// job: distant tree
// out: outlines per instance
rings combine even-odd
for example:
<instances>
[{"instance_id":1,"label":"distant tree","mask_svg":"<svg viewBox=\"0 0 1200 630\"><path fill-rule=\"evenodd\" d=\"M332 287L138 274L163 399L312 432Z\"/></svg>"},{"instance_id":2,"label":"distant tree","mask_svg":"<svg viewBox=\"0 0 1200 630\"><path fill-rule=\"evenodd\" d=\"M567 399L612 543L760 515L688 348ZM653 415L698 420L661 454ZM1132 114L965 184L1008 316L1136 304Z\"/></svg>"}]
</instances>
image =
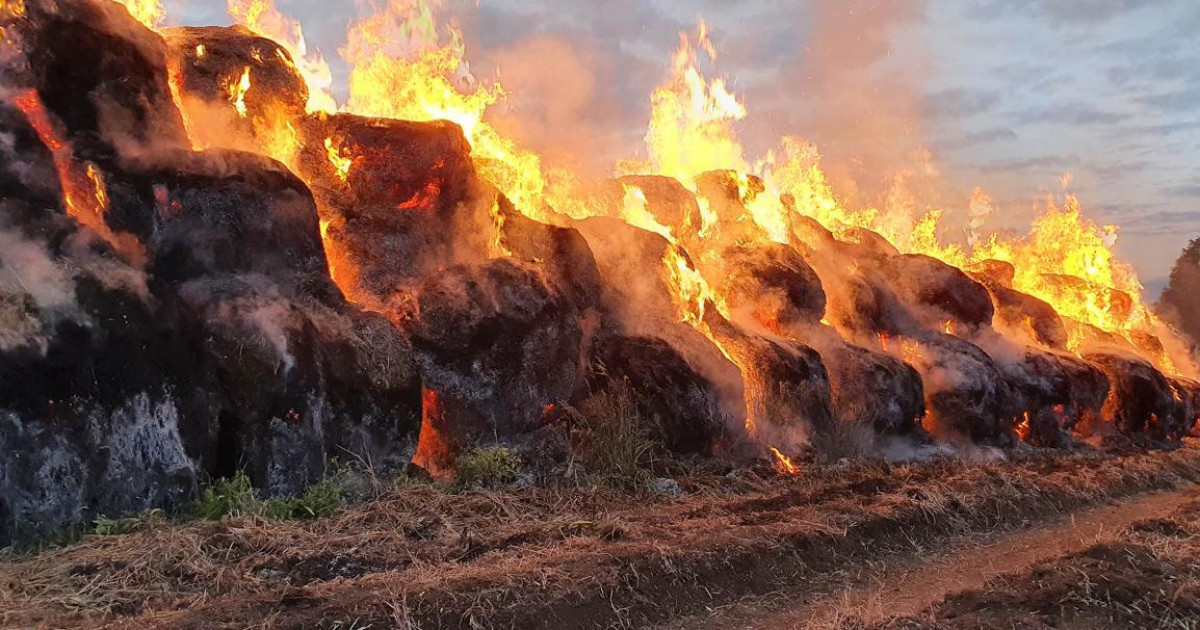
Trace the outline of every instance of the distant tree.
<instances>
[{"instance_id":1,"label":"distant tree","mask_svg":"<svg viewBox=\"0 0 1200 630\"><path fill-rule=\"evenodd\" d=\"M1158 310L1167 321L1186 334L1195 342L1200 342L1200 238L1191 241L1176 262L1170 276L1169 282L1161 297Z\"/></svg>"}]
</instances>

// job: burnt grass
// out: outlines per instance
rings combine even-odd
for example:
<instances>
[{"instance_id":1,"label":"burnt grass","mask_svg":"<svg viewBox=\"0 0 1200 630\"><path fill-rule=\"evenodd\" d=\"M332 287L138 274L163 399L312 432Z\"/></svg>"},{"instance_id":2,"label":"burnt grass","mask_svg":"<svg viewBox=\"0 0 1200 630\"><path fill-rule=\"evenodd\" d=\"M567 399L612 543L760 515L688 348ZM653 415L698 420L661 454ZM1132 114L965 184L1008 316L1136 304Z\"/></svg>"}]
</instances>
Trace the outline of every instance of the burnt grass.
<instances>
[{"instance_id":1,"label":"burnt grass","mask_svg":"<svg viewBox=\"0 0 1200 630\"><path fill-rule=\"evenodd\" d=\"M160 523L124 536L92 537L72 546L31 557L0 555L0 628L637 628L799 584L816 583L851 563L869 561L878 554L925 548L956 535L1006 530L1090 506L1152 491L1187 487L1200 481L1200 448L1193 446L1173 451L1118 456L1037 452L986 464L949 460L900 466L866 462L808 467L799 478L779 478L766 469L723 473L696 469L677 475L683 496L669 497L592 487L534 488L458 493L430 484L397 484L377 499L330 517L307 521L270 522L253 516L212 523ZM1150 538L1191 536L1197 529L1195 509L1185 521L1145 525L1126 547L1104 548L1030 578L1047 591L1040 608L1022 594L1032 586L1016 582L990 594L964 595L958 609L940 609L931 620L906 620L918 627L1052 627L1048 625L985 625L987 611L1007 606L1036 615L1074 605L1083 612L1089 597L1147 607L1145 592L1159 592L1147 574L1167 582L1190 566L1191 591L1163 588L1161 597L1195 604L1195 568ZM972 609L980 621L953 625ZM1096 574L1085 589L1080 570ZM1077 600L1062 600L1067 591L1084 594ZM1098 609L1086 614L1115 615L1116 611ZM1116 627L1151 627L1131 622Z\"/></svg>"},{"instance_id":2,"label":"burnt grass","mask_svg":"<svg viewBox=\"0 0 1200 630\"><path fill-rule=\"evenodd\" d=\"M991 581L986 590L958 593L920 616L891 621L875 630L1033 630L1070 628L1143 629L1190 629L1200 627L1200 498L1183 507L1170 518L1147 520L1127 527L1115 542L1096 545L1081 552L1035 566L1026 572Z\"/></svg>"}]
</instances>

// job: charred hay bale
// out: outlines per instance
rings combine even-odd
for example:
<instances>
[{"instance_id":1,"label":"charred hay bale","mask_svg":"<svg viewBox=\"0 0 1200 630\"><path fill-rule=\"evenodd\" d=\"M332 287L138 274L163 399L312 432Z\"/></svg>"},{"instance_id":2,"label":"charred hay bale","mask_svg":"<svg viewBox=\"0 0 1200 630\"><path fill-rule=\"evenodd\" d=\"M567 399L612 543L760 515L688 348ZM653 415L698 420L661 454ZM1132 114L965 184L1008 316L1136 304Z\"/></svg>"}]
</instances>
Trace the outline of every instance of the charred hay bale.
<instances>
[{"instance_id":1,"label":"charred hay bale","mask_svg":"<svg viewBox=\"0 0 1200 630\"><path fill-rule=\"evenodd\" d=\"M602 369L592 373L592 390L599 391L605 389L609 381L624 381L635 392L634 401L642 417L650 422L649 433L672 452L710 454L731 441L731 429L738 421L730 415L716 385L696 370L666 341L652 337L611 335L603 338L596 348L595 357Z\"/></svg>"},{"instance_id":2,"label":"charred hay bale","mask_svg":"<svg viewBox=\"0 0 1200 630\"><path fill-rule=\"evenodd\" d=\"M896 358L848 343L832 343L821 347L821 356L828 372L832 394L833 411L838 422L867 428L879 435L909 435L919 430L921 420L925 415L925 393L920 374L911 366Z\"/></svg>"},{"instance_id":3,"label":"charred hay bale","mask_svg":"<svg viewBox=\"0 0 1200 630\"><path fill-rule=\"evenodd\" d=\"M730 247L724 250L718 265L704 267L706 279L725 297L736 321L741 314L761 326L774 330L807 323L812 324L819 322L825 313L826 297L819 277L798 252L789 246L773 243L760 243Z\"/></svg>"},{"instance_id":4,"label":"charred hay bale","mask_svg":"<svg viewBox=\"0 0 1200 630\"><path fill-rule=\"evenodd\" d=\"M888 280L890 286L905 303L920 308L935 309L929 316L923 318L927 326L939 329L944 325L945 317L951 318L956 325L976 329L990 326L994 313L991 297L987 290L960 270L931 257L920 255L901 255L880 260L880 268Z\"/></svg>"},{"instance_id":5,"label":"charred hay bale","mask_svg":"<svg viewBox=\"0 0 1200 630\"><path fill-rule=\"evenodd\" d=\"M1175 409L1163 429L1166 433L1169 440L1178 440L1190 434L1197 423L1197 418L1200 413L1200 408L1196 407L1197 395L1200 390L1200 384L1190 379L1171 377L1167 377L1176 403Z\"/></svg>"},{"instance_id":6,"label":"charred hay bale","mask_svg":"<svg viewBox=\"0 0 1200 630\"><path fill-rule=\"evenodd\" d=\"M306 118L302 128L303 148L298 159L299 171L313 186L319 199L335 216L322 216L328 220L338 215L351 217L367 208L385 208L401 212L432 211L441 217L453 214L457 207L478 192L478 182L471 156L471 149L459 126L446 121L416 122L372 118L343 114L328 115L320 114ZM347 162L336 164L330 160L330 148Z\"/></svg>"},{"instance_id":7,"label":"charred hay bale","mask_svg":"<svg viewBox=\"0 0 1200 630\"><path fill-rule=\"evenodd\" d=\"M61 210L62 192L51 151L43 143L23 112L6 103L0 103L0 133L5 140L0 143L0 200L21 200L37 208L40 215L47 208L57 208Z\"/></svg>"},{"instance_id":8,"label":"charred hay bale","mask_svg":"<svg viewBox=\"0 0 1200 630\"><path fill-rule=\"evenodd\" d=\"M194 368L215 375L220 384L219 406L213 409L215 431L198 461L213 476L230 476L242 470L257 484L271 494L296 494L321 477L328 459L351 454L376 464L383 470L400 468L403 454L418 430L419 390L411 346L394 327L380 316L360 313L336 301L327 304L307 296L288 295L278 287L264 285L264 279L221 274L185 282L178 289L178 311L193 335L203 340L203 357Z\"/></svg>"},{"instance_id":9,"label":"charred hay bale","mask_svg":"<svg viewBox=\"0 0 1200 630\"><path fill-rule=\"evenodd\" d=\"M35 89L45 108L65 125L66 140L75 144L77 151L106 151L115 147L122 150L130 143L143 147L188 146L188 138L169 88L164 41L133 18L120 3L85 0L44 0L25 3L26 17L14 23L26 63L17 80Z\"/></svg>"},{"instance_id":10,"label":"charred hay bale","mask_svg":"<svg viewBox=\"0 0 1200 630\"><path fill-rule=\"evenodd\" d=\"M746 426L752 438L788 450L794 450L808 444L815 434L828 434L834 426L829 376L819 353L802 343L780 338L771 339L743 331L713 311L706 314L705 322L714 340L741 370L747 411Z\"/></svg>"},{"instance_id":11,"label":"charred hay bale","mask_svg":"<svg viewBox=\"0 0 1200 630\"><path fill-rule=\"evenodd\" d=\"M541 266L552 280L575 304L581 311L599 307L604 285L596 260L586 240L580 232L573 228L548 225L530 219L516 211L506 199L501 198L498 210L501 222L501 245L514 256Z\"/></svg>"},{"instance_id":12,"label":"charred hay bale","mask_svg":"<svg viewBox=\"0 0 1200 630\"><path fill-rule=\"evenodd\" d=\"M1185 422L1187 434L1193 437L1197 437L1200 432L1200 382L1191 379L1181 378L1176 379L1180 395L1190 412L1185 418Z\"/></svg>"},{"instance_id":13,"label":"charred hay bale","mask_svg":"<svg viewBox=\"0 0 1200 630\"><path fill-rule=\"evenodd\" d=\"M168 54L177 74L176 85L181 89L185 99L194 98L225 108L231 119L245 118L246 122L281 117L287 120L294 120L304 115L308 99L308 87L289 53L272 40L258 36L241 25L228 27L178 27L165 30L163 34L168 48ZM234 96L244 74L250 86L242 95L241 103L245 110L244 116L237 113Z\"/></svg>"},{"instance_id":14,"label":"charred hay bale","mask_svg":"<svg viewBox=\"0 0 1200 630\"><path fill-rule=\"evenodd\" d=\"M415 434L416 386L410 351L399 333L385 320L348 309L323 279L315 212L302 184L278 165L255 156L223 154L167 155L170 166L139 164L107 174L113 220L140 229L152 245L154 279L117 257L107 244L62 212L48 211L63 194L52 185L40 186L37 150L23 153L16 184L1 184L32 199L7 198L0 202L0 381L0 510L0 540L33 533L97 514L114 516L181 504L194 489L197 476L231 474L243 465L260 485L273 492L295 492L319 478L327 458L353 451L377 463L396 464ZM0 150L0 183L9 181L7 154ZM9 270L31 282L9 284ZM13 338L10 314L20 326L20 339ZM17 144L29 139L18 130L9 133ZM318 291L305 278L304 270L312 270Z\"/></svg>"},{"instance_id":15,"label":"charred hay bale","mask_svg":"<svg viewBox=\"0 0 1200 630\"><path fill-rule=\"evenodd\" d=\"M1094 365L1106 374L1111 384L1111 390L1103 408L1102 419L1127 434L1143 434L1156 439L1167 439L1174 429L1172 419L1178 417L1180 404L1175 398L1170 383L1163 374L1147 361L1132 356L1103 352L1088 352L1083 355L1083 359Z\"/></svg>"},{"instance_id":16,"label":"charred hay bale","mask_svg":"<svg viewBox=\"0 0 1200 630\"><path fill-rule=\"evenodd\" d=\"M13 296L22 302L28 327L20 344L4 342L14 331L8 322L0 322L8 334L0 334L0 466L0 543L39 536L68 524L100 514L116 515L182 505L194 488L200 471L193 458L203 449L209 429L207 413L218 385L211 374L198 370L199 351L167 315L151 306L139 272L88 250L74 257L70 239L13 240L11 232L0 252L0 279L12 271L28 276L35 268L41 270L31 296L0 281L0 312Z\"/></svg>"},{"instance_id":17,"label":"charred hay bale","mask_svg":"<svg viewBox=\"0 0 1200 630\"><path fill-rule=\"evenodd\" d=\"M401 318L403 327L410 333L427 398L418 463L436 472L448 469L455 454L478 440L504 438L531 432L543 426L546 405L571 399L582 383L584 355L581 315L571 300L546 279L545 274L535 266L512 259L502 259L475 266L456 266L426 280Z\"/></svg>"},{"instance_id":18,"label":"charred hay bale","mask_svg":"<svg viewBox=\"0 0 1200 630\"><path fill-rule=\"evenodd\" d=\"M995 311L995 324L998 329L1013 337L1020 338L1030 337L1032 341L1054 350L1066 350L1068 339L1068 332L1062 319L1050 304L1027 294L1016 291L995 280L989 275L977 275L976 279L986 288L991 296Z\"/></svg>"},{"instance_id":19,"label":"charred hay bale","mask_svg":"<svg viewBox=\"0 0 1200 630\"><path fill-rule=\"evenodd\" d=\"M324 293L332 291L328 278L328 267L320 236L318 216L311 194L306 185L279 163L259 155L223 150L211 150L203 152L178 151L158 154L152 161L130 165L122 171L110 171L108 178L110 206L105 220L116 229L136 235L149 247L151 269L158 280L175 283L215 273L255 273L270 277L273 283L304 287L309 291Z\"/></svg>"},{"instance_id":20,"label":"charred hay bale","mask_svg":"<svg viewBox=\"0 0 1200 630\"><path fill-rule=\"evenodd\" d=\"M995 361L981 349L966 341L949 335L929 334L919 339L890 340L890 347L904 354L905 360L916 368L921 375L926 394L927 417L926 428L939 437L948 438L965 437L977 444L1003 447L1012 445L1014 439L1012 422L1022 411L1007 379Z\"/></svg>"},{"instance_id":21,"label":"charred hay bale","mask_svg":"<svg viewBox=\"0 0 1200 630\"><path fill-rule=\"evenodd\" d=\"M1000 365L1013 389L1022 416L1017 420L1022 424L1023 439L1034 446L1060 448L1070 445L1070 434L1076 425L1087 426L1100 418L1103 406L1109 391L1109 381L1102 371L1084 361L1070 355L1047 352L1033 348L1026 348L1023 358L1016 361L1000 361Z\"/></svg>"}]
</instances>

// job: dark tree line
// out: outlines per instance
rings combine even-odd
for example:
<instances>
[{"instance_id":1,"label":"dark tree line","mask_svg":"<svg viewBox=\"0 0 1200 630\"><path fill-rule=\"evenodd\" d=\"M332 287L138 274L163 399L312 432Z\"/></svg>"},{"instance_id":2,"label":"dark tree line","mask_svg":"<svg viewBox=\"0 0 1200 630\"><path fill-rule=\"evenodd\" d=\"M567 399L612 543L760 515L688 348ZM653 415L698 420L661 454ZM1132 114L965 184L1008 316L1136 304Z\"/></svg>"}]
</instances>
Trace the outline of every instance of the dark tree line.
<instances>
[{"instance_id":1,"label":"dark tree line","mask_svg":"<svg viewBox=\"0 0 1200 630\"><path fill-rule=\"evenodd\" d=\"M1160 314L1170 323L1186 334L1194 341L1200 341L1200 237L1191 241L1175 264L1170 276L1169 283L1162 295L1159 305Z\"/></svg>"}]
</instances>

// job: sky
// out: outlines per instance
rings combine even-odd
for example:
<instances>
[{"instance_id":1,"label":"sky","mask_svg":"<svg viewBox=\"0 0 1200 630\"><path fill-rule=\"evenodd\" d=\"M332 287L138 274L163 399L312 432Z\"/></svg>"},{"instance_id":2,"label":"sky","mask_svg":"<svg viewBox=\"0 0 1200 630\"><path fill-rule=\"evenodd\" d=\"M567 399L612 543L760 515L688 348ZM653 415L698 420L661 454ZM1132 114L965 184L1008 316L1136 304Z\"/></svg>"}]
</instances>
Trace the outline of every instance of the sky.
<instances>
[{"instance_id":1,"label":"sky","mask_svg":"<svg viewBox=\"0 0 1200 630\"><path fill-rule=\"evenodd\" d=\"M1120 254L1135 265L1148 286L1156 288L1185 244L1200 235L1200 40L1200 1L1178 0L620 0L565 2L561 0L447 0L441 16L462 28L472 69L484 81L498 76L511 95L496 124L536 150L595 170L638 151L648 118L650 92L667 77L679 32L694 31L698 17L709 23L720 57L704 69L725 78L744 101L750 115L738 125L740 135L753 156L773 146L779 136L790 135L817 142L836 186L868 198L881 192L897 171L918 172L937 187L936 200L950 214L966 209L973 187L982 186L997 202L988 226L1023 231L1050 195L1062 191L1062 175L1073 174L1069 190L1079 197L1088 218L1121 226ZM346 70L337 57L348 26L368 3L327 0L277 0L281 10L302 21L310 44L322 50L343 86ZM228 24L223 0L165 0L172 23Z\"/></svg>"}]
</instances>

